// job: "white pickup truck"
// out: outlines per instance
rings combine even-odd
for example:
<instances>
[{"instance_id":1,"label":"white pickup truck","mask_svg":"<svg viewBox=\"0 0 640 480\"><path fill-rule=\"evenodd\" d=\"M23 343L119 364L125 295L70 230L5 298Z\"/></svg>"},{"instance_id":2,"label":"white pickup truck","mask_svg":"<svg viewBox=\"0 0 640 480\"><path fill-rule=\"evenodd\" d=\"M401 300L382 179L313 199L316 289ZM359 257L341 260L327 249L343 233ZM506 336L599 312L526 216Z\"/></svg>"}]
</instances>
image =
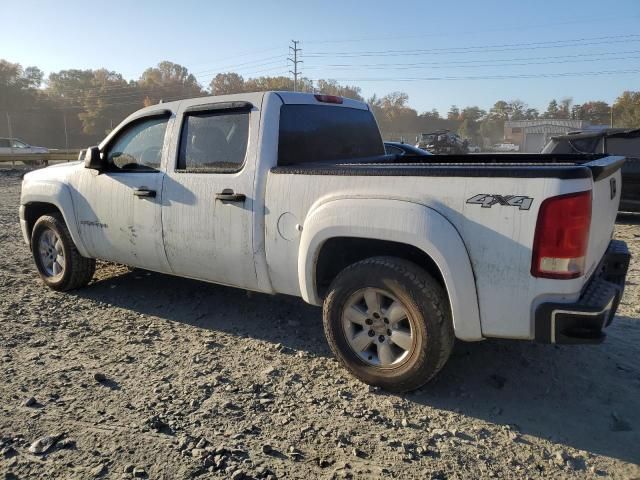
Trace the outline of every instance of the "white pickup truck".
<instances>
[{"instance_id":1,"label":"white pickup truck","mask_svg":"<svg viewBox=\"0 0 640 480\"><path fill-rule=\"evenodd\" d=\"M269 92L185 100L148 107L128 116L100 145L87 150L84 161L36 170L24 176L20 210L21 228L43 282L57 291L87 286L95 270L95 258L265 293L294 295L323 308L324 329L333 352L353 374L367 383L398 391L414 390L432 378L445 364L455 340L477 341L492 337L559 343L601 342L622 294L629 258L625 243L611 239L620 197L621 157L561 155L486 155L413 157L386 155L374 117L366 104L333 96L280 92Z\"/></svg>"}]
</instances>

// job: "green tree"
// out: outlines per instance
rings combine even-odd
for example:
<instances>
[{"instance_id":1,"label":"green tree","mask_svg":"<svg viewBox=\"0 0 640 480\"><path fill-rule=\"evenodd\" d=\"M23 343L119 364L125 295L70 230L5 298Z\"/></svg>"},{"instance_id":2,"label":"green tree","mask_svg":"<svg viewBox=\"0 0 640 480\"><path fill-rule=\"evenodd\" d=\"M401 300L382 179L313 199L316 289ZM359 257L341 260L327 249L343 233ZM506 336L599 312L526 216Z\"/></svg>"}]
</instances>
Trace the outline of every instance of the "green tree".
<instances>
[{"instance_id":1,"label":"green tree","mask_svg":"<svg viewBox=\"0 0 640 480\"><path fill-rule=\"evenodd\" d=\"M135 83L128 84L121 74L104 69L93 70L90 82L90 88L83 93L82 100L82 111L78 113L78 117L82 123L82 129L84 133L102 136L106 134L133 110L143 105L143 96ZM113 98L117 95L117 100Z\"/></svg>"},{"instance_id":2,"label":"green tree","mask_svg":"<svg viewBox=\"0 0 640 480\"><path fill-rule=\"evenodd\" d=\"M525 113L527 108L527 104L522 101L518 99L510 100L508 104L509 120L526 120L526 115Z\"/></svg>"},{"instance_id":3,"label":"green tree","mask_svg":"<svg viewBox=\"0 0 640 480\"><path fill-rule=\"evenodd\" d=\"M489 112L489 118L492 120L500 120L504 121L509 119L510 106L507 102L503 100L498 100L494 105Z\"/></svg>"},{"instance_id":4,"label":"green tree","mask_svg":"<svg viewBox=\"0 0 640 480\"><path fill-rule=\"evenodd\" d=\"M543 117L544 118L554 119L559 118L560 113L560 109L556 100L557 99L552 99L549 103L546 111L544 112Z\"/></svg>"},{"instance_id":5,"label":"green tree","mask_svg":"<svg viewBox=\"0 0 640 480\"><path fill-rule=\"evenodd\" d=\"M447 119L452 120L459 120L460 118L460 110L456 105L452 105L449 110L447 114Z\"/></svg>"}]
</instances>

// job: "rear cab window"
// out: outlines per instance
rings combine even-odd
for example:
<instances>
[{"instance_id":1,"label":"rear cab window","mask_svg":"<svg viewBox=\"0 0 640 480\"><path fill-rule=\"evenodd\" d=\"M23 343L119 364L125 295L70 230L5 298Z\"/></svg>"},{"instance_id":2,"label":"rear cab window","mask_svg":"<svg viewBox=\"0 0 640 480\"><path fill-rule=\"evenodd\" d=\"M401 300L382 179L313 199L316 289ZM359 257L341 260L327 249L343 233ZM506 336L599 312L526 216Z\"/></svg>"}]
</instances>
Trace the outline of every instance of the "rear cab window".
<instances>
[{"instance_id":1,"label":"rear cab window","mask_svg":"<svg viewBox=\"0 0 640 480\"><path fill-rule=\"evenodd\" d=\"M377 125L372 113L368 110L354 108L303 104L283 104L280 110L280 118L278 152L278 165L283 166L344 161L385 155L382 139Z\"/></svg>"},{"instance_id":2,"label":"rear cab window","mask_svg":"<svg viewBox=\"0 0 640 480\"><path fill-rule=\"evenodd\" d=\"M189 112L185 115L180 137L180 146L176 172L204 173L232 173L241 170L244 163L248 144L250 111L244 111L224 110Z\"/></svg>"}]
</instances>

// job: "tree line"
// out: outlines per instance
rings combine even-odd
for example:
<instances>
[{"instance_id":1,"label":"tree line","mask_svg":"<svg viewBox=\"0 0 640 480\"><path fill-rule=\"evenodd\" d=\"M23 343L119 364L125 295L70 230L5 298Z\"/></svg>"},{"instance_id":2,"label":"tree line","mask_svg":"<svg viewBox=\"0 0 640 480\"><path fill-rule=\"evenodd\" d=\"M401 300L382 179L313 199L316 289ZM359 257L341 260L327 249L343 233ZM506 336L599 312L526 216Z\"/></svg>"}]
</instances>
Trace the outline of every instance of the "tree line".
<instances>
[{"instance_id":1,"label":"tree line","mask_svg":"<svg viewBox=\"0 0 640 480\"><path fill-rule=\"evenodd\" d=\"M98 142L125 117L139 108L160 102L202 96L273 90L294 90L344 96L369 103L375 115L385 139L413 141L416 135L439 129L450 129L479 145L496 143L503 140L504 121L544 118L587 120L594 124L609 124L612 120L616 127L640 127L640 91L624 91L611 106L600 99L575 105L570 98L552 99L543 113L518 99L497 101L488 111L475 106L460 107L453 105L444 115L435 110L420 112L410 107L408 94L399 91L364 99L360 86L344 85L330 79L321 79L314 82L306 78L299 79L295 87L292 78L284 76L262 76L248 79L235 72L219 73L204 87L185 66L167 61L146 69L137 80L126 80L120 73L106 69L70 69L50 73L46 78L43 71L34 66L24 68L19 64L0 59L0 135L20 137L29 142L55 148L82 147Z\"/></svg>"}]
</instances>

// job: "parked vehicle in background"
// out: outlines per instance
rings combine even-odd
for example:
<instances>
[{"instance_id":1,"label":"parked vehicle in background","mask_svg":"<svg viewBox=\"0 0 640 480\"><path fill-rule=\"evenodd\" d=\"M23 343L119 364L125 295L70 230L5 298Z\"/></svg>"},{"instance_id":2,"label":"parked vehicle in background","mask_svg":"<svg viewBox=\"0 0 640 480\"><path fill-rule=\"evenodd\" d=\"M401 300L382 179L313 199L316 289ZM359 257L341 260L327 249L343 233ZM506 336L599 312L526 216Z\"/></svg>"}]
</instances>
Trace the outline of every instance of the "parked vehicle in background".
<instances>
[{"instance_id":1,"label":"parked vehicle in background","mask_svg":"<svg viewBox=\"0 0 640 480\"><path fill-rule=\"evenodd\" d=\"M492 150L495 152L510 152L512 153L519 152L520 148L520 146L512 143L501 143L493 145Z\"/></svg>"},{"instance_id":2,"label":"parked vehicle in background","mask_svg":"<svg viewBox=\"0 0 640 480\"><path fill-rule=\"evenodd\" d=\"M457 134L446 129L444 130L439 130L429 133L424 133L416 138L417 143L415 146L436 155L459 155L468 153L468 141L463 139Z\"/></svg>"},{"instance_id":3,"label":"parked vehicle in background","mask_svg":"<svg viewBox=\"0 0 640 480\"><path fill-rule=\"evenodd\" d=\"M45 154L49 153L48 149L44 147L32 146L21 140L16 138L0 138L0 155L5 155L11 157L8 159L13 159L18 160L27 165L34 166L47 164L46 159L41 160L25 159L21 160L20 156L24 155Z\"/></svg>"},{"instance_id":4,"label":"parked vehicle in background","mask_svg":"<svg viewBox=\"0 0 640 480\"><path fill-rule=\"evenodd\" d=\"M543 149L542 153L546 154L567 153L604 153L625 156L626 160L621 170L622 179L620 211L640 212L640 129L609 128L597 131L577 131L564 135L553 137Z\"/></svg>"},{"instance_id":5,"label":"parked vehicle in background","mask_svg":"<svg viewBox=\"0 0 640 480\"><path fill-rule=\"evenodd\" d=\"M398 155L402 156L406 155L425 156L431 156L432 153L412 145L400 142L388 142L384 142L385 152L390 155Z\"/></svg>"},{"instance_id":6,"label":"parked vehicle in background","mask_svg":"<svg viewBox=\"0 0 640 480\"><path fill-rule=\"evenodd\" d=\"M469 144L468 148L468 152L471 153L479 153L481 152L481 148L478 146L473 144Z\"/></svg>"},{"instance_id":7,"label":"parked vehicle in background","mask_svg":"<svg viewBox=\"0 0 640 480\"><path fill-rule=\"evenodd\" d=\"M414 389L429 381L447 363L455 338L472 342L494 337L553 343L600 343L604 338L603 328L612 321L623 291L630 256L624 242L611 240L619 201L620 158L603 155L444 155L427 157L386 155L374 116L366 104L341 97L288 92L265 92L184 100L151 106L130 115L98 146L87 149L83 162L60 164L24 175L19 215L22 232L44 284L61 292L89 284L98 259L265 293L294 295L322 308L326 340L342 364L362 381L398 392Z\"/></svg>"}]
</instances>

